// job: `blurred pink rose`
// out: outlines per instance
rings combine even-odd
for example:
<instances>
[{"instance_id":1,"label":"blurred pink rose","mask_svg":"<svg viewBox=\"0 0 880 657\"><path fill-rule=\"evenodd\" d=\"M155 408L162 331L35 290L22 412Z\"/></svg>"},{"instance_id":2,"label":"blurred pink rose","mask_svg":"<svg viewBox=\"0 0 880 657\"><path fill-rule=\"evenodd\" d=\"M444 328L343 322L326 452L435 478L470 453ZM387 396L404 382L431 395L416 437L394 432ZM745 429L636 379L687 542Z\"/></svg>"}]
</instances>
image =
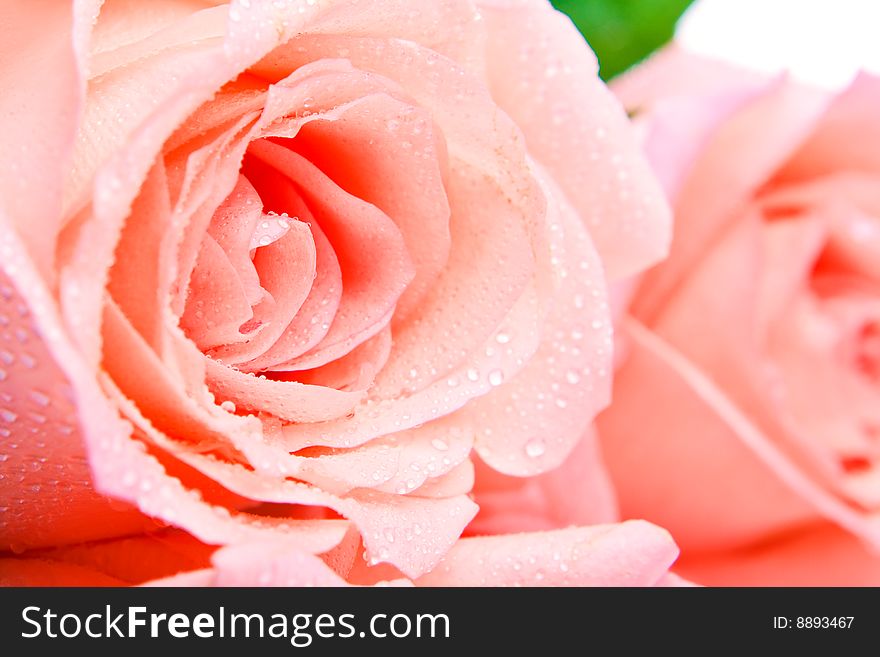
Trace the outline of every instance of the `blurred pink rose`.
<instances>
[{"instance_id":1,"label":"blurred pink rose","mask_svg":"<svg viewBox=\"0 0 880 657\"><path fill-rule=\"evenodd\" d=\"M457 540L475 514L473 451L494 470L524 478L559 466L583 437L588 455L595 452L588 426L610 395L611 334L605 280L633 274L664 255L669 229L665 201L632 137L623 111L597 77L594 57L570 22L543 1L410 0L237 2L46 1L5 8L0 109L0 234L3 350L0 377L2 548L25 554L2 562L5 581L54 583L98 576L128 583L206 567L214 545L229 546L212 557L222 580L249 581L242 554L281 566L257 583L292 583L288 571L321 583L401 578L434 583L654 583L677 553L667 533L644 523L562 530L555 534ZM567 554L566 571L476 569L485 554ZM151 538L110 539L157 528L155 523L183 528L190 536L165 529L159 550ZM592 511L574 515L598 523Z\"/></svg>"},{"instance_id":2,"label":"blurred pink rose","mask_svg":"<svg viewBox=\"0 0 880 657\"><path fill-rule=\"evenodd\" d=\"M705 584L880 584L880 208L880 80L864 75L838 95L799 86L786 78L766 79L670 48L621 80L615 90L638 121L648 154L674 205L675 227L670 259L643 277L624 321L624 363L615 380L614 403L597 423L624 517L643 517L668 528L683 550L678 573Z\"/></svg>"}]
</instances>

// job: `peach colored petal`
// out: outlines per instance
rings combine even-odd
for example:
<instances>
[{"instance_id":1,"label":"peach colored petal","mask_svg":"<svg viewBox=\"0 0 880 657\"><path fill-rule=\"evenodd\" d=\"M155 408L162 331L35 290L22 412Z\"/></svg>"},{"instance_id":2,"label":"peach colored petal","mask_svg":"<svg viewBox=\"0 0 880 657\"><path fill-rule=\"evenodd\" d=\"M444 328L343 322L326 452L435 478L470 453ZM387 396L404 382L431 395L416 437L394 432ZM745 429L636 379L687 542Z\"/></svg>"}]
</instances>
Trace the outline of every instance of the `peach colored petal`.
<instances>
[{"instance_id":1,"label":"peach colored petal","mask_svg":"<svg viewBox=\"0 0 880 657\"><path fill-rule=\"evenodd\" d=\"M393 220L400 230L415 268L415 277L401 296L395 310L395 323L403 322L423 299L446 263L450 247L449 222L450 211L442 178L446 162L445 145L430 116L425 110L384 95L374 95L365 98L349 111L342 113L332 121L310 121L297 133L295 149L348 192L378 207Z\"/></svg>"},{"instance_id":2,"label":"peach colored petal","mask_svg":"<svg viewBox=\"0 0 880 657\"><path fill-rule=\"evenodd\" d=\"M285 234L278 240L255 249L253 263L266 294L272 300L272 304L260 304L254 308L254 317L244 332L248 334L258 327L262 329L244 342L219 347L211 351L211 356L226 363L237 364L262 353L280 337L301 308L311 291L312 283L316 275L316 248L310 226L292 215L290 219L282 219L287 226ZM195 300L196 307L201 300L203 305L216 304L224 298L215 290L207 289ZM195 295L199 292L195 279L191 279L190 285ZM264 214L260 223L271 223ZM222 306L214 312L222 313Z\"/></svg>"},{"instance_id":3,"label":"peach colored petal","mask_svg":"<svg viewBox=\"0 0 880 657\"><path fill-rule=\"evenodd\" d=\"M798 430L810 439L828 463L833 485L841 496L869 509L876 509L880 502L880 492L876 487L880 471L874 464L879 456L871 429L880 427L880 400L868 361L860 361L859 348L865 329L880 320L880 298L865 292L842 290L827 300L804 291L798 295L786 314L774 326L768 352L779 368L784 392L784 404Z\"/></svg>"},{"instance_id":4,"label":"peach colored petal","mask_svg":"<svg viewBox=\"0 0 880 657\"><path fill-rule=\"evenodd\" d=\"M667 532L644 521L631 521L616 525L600 525L522 534L461 539L433 571L416 580L417 586L650 586L656 584L666 573L678 554L678 549Z\"/></svg>"},{"instance_id":5,"label":"peach colored petal","mask_svg":"<svg viewBox=\"0 0 880 657\"><path fill-rule=\"evenodd\" d=\"M430 570L456 540L464 527L476 513L476 507L470 499L464 495L452 498L420 498L363 489L338 497L300 482L262 477L242 467L194 454L186 457L187 461L196 465L200 471L232 492L254 500L279 504L301 504L331 508L348 518L359 528L371 560L376 563L384 562L392 564L409 576L418 576ZM411 531L412 541L405 540L403 533Z\"/></svg>"},{"instance_id":6,"label":"peach colored petal","mask_svg":"<svg viewBox=\"0 0 880 657\"><path fill-rule=\"evenodd\" d=\"M742 550L701 555L685 555L676 566L677 572L696 582L710 586L880 586L880 558L856 538L834 526L825 524L809 526L776 538L762 545Z\"/></svg>"},{"instance_id":7,"label":"peach colored petal","mask_svg":"<svg viewBox=\"0 0 880 657\"><path fill-rule=\"evenodd\" d=\"M250 411L267 413L289 422L306 423L318 422L344 416L352 410L363 396L363 391L351 392L290 381L274 381L237 370L208 358L207 367L209 386L219 400L233 402L236 406Z\"/></svg>"},{"instance_id":8,"label":"peach colored petal","mask_svg":"<svg viewBox=\"0 0 880 657\"><path fill-rule=\"evenodd\" d=\"M761 306L763 293L774 294L771 289L762 287L779 263L775 261L774 244L769 240L764 216L758 211L748 207L719 233L713 246L702 258L699 264L680 285L654 320L651 329L689 360L697 368L708 375L732 402L759 427L790 460L823 485L830 484L834 473L827 461L827 456L811 437L792 425L779 387L784 383L767 349L772 333L765 324L767 308ZM796 274L796 260L802 259L802 268L807 269L820 235L810 238L809 226L805 228L805 236L799 244L790 240L797 234L790 232L783 248L792 261L786 262L785 271ZM783 305L773 312L791 313L791 306ZM700 309L698 331L693 312L695 307ZM773 303L787 301L780 298L770 298Z\"/></svg>"},{"instance_id":9,"label":"peach colored petal","mask_svg":"<svg viewBox=\"0 0 880 657\"><path fill-rule=\"evenodd\" d=\"M276 178L266 173L267 165L293 182L333 247L342 273L342 296L339 307L328 332L313 352L302 357L312 368L346 353L383 328L382 323L413 276L412 266L399 231L386 215L374 207L343 191L313 165L293 151L270 141L256 141L249 146L248 153L263 162L259 175L266 176L266 183Z\"/></svg>"},{"instance_id":10,"label":"peach colored petal","mask_svg":"<svg viewBox=\"0 0 880 657\"><path fill-rule=\"evenodd\" d=\"M157 429L173 436L185 436L191 441L214 445L225 443L229 435L253 429L256 421L220 415L202 381L202 394L198 397L188 395L185 385L172 369L165 367L154 352L143 341L112 302L107 303L104 320L104 353L103 370L126 396L137 401L139 410L148 415Z\"/></svg>"},{"instance_id":11,"label":"peach colored petal","mask_svg":"<svg viewBox=\"0 0 880 657\"><path fill-rule=\"evenodd\" d=\"M131 209L131 215L122 229L116 249L114 262L109 272L108 291L134 327L155 350L161 345L162 316L161 311L163 274L159 271L160 263L158 248L164 233L169 229L171 206L167 184L166 170L162 162L157 162L150 171Z\"/></svg>"},{"instance_id":12,"label":"peach colored petal","mask_svg":"<svg viewBox=\"0 0 880 657\"><path fill-rule=\"evenodd\" d=\"M430 109L446 141L450 159L450 176L446 183L452 209L453 251L443 275L420 306L418 323L411 321L397 333L395 353L408 354L407 358L391 358L377 384L377 391L388 385L389 391L380 396L395 396L403 386L417 390L429 383L432 369L441 377L457 362L446 352L454 347L462 354L485 347L486 331L499 323L499 311L508 307L518 295L488 284L486 291L494 296L465 306L466 295L477 292L470 283L475 278L498 279L497 271L486 272L489 263L497 270L499 257L495 255L487 262L473 260L474 249L486 250L506 246L504 276L511 276L510 263L526 262L520 238L510 233L522 225L536 253L546 248L545 226L540 225L542 199L534 182L528 178L521 134L489 98L481 82L470 77L455 63L415 43L344 36L304 37L296 41L297 48L280 49L254 69L270 79L280 79L285 72L314 58L338 56L340 50L358 68L396 80L419 105ZM469 234L456 234L456 229L472 232L480 226L495 239L481 239L475 247ZM447 307L455 302L458 316L472 325L449 326ZM488 215L483 221L471 215L475 209ZM434 344L433 353L423 354L424 346ZM504 224L504 230L489 229L490 225ZM435 338L449 330L442 343ZM498 206L482 210L488 201ZM481 184L479 191L464 186ZM410 342L420 350L416 351L406 346ZM467 208L467 222L460 209ZM470 320L471 315L480 318L479 322ZM468 290L461 290L466 279ZM490 311L495 318L485 318Z\"/></svg>"},{"instance_id":13,"label":"peach colored petal","mask_svg":"<svg viewBox=\"0 0 880 657\"><path fill-rule=\"evenodd\" d=\"M470 494L473 489L475 478L475 469L472 461L468 459L463 461L444 474L434 478L429 478L419 487L411 494L419 497L444 498Z\"/></svg>"},{"instance_id":14,"label":"peach colored petal","mask_svg":"<svg viewBox=\"0 0 880 657\"><path fill-rule=\"evenodd\" d=\"M377 374L388 360L392 347L392 335L390 326L386 326L382 331L364 342L344 356L318 368L296 372L294 377L300 382L313 385L322 385L341 390L368 390Z\"/></svg>"},{"instance_id":15,"label":"peach colored petal","mask_svg":"<svg viewBox=\"0 0 880 657\"><path fill-rule=\"evenodd\" d=\"M96 570L72 564L37 558L0 558L0 586L7 587L91 586L108 587L124 586L127 582L106 575Z\"/></svg>"},{"instance_id":16,"label":"peach colored petal","mask_svg":"<svg viewBox=\"0 0 880 657\"><path fill-rule=\"evenodd\" d=\"M826 244L828 230L821 216L808 211L805 215L786 220L782 219L762 223L761 231L762 265L760 269L756 303L756 319L761 336L765 335L774 322L782 318L798 295L808 284L810 274Z\"/></svg>"},{"instance_id":17,"label":"peach colored petal","mask_svg":"<svg viewBox=\"0 0 880 657\"><path fill-rule=\"evenodd\" d=\"M428 383L446 376L466 364L475 365L472 352L489 344L490 337L523 293L533 273L534 261L528 236L520 224L523 208L513 208L496 187L482 178L478 172L462 164L454 164L447 186L453 213L451 221L452 246L447 266L421 304L417 317L395 328L395 351L376 381L374 393L378 398L393 398L403 391L417 391ZM525 350L529 348L529 337L517 339Z\"/></svg>"},{"instance_id":18,"label":"peach colored petal","mask_svg":"<svg viewBox=\"0 0 880 657\"><path fill-rule=\"evenodd\" d=\"M170 225L161 243L159 258L165 278L161 286L163 293L171 296L171 308L177 314L181 313L191 289L190 282L205 233L209 231L213 219L219 206L239 187L239 167L249 141L257 135L260 129L259 112L253 111L236 118L230 125L222 127L214 138L190 151L165 157L171 179L169 186L175 196ZM262 224L263 216L257 221ZM250 239L247 247L250 253Z\"/></svg>"},{"instance_id":19,"label":"peach colored petal","mask_svg":"<svg viewBox=\"0 0 880 657\"><path fill-rule=\"evenodd\" d=\"M692 168L692 173L687 179L674 206L676 226L669 259L665 265L648 274L634 302L634 314L641 319L650 320L688 273L699 265L700 259L707 253L706 244L710 243L739 215L737 211L793 152L813 128L827 102L826 97L782 79L770 84L720 126ZM712 97L693 96L693 102L702 107L715 101Z\"/></svg>"},{"instance_id":20,"label":"peach colored petal","mask_svg":"<svg viewBox=\"0 0 880 657\"><path fill-rule=\"evenodd\" d=\"M644 150L670 201L675 203L694 165L719 129L747 105L760 97L775 82L764 75L684 51L673 43L613 80L611 88L634 118L634 125L642 140Z\"/></svg>"},{"instance_id":21,"label":"peach colored petal","mask_svg":"<svg viewBox=\"0 0 880 657\"><path fill-rule=\"evenodd\" d=\"M260 285L259 276L250 257L250 241L258 222L262 215L260 197L245 176L240 175L233 191L216 210L207 231L208 235L213 237L226 255L235 271L244 290L248 303L252 306L257 305L265 294Z\"/></svg>"},{"instance_id":22,"label":"peach colored petal","mask_svg":"<svg viewBox=\"0 0 880 657\"><path fill-rule=\"evenodd\" d=\"M332 246L318 223L304 204L300 220L310 224L316 252L316 275L313 281L309 295L296 315L276 342L261 355L246 364L247 368L254 370L286 371L290 368L296 369L295 359L319 344L326 335L339 308L343 294L342 275L338 260Z\"/></svg>"},{"instance_id":23,"label":"peach colored petal","mask_svg":"<svg viewBox=\"0 0 880 657\"><path fill-rule=\"evenodd\" d=\"M649 517L669 528L685 551L746 544L766 535L804 522L821 514L872 544L880 540L880 517L855 511L802 470L746 416L725 395L708 377L666 342L631 320L626 326L631 338L632 353L625 367L619 372L616 399L626 398L626 403L612 405L600 418L598 425L607 464L617 489L623 517Z\"/></svg>"},{"instance_id":24,"label":"peach colored petal","mask_svg":"<svg viewBox=\"0 0 880 657\"><path fill-rule=\"evenodd\" d=\"M868 73L861 73L853 82L849 88L836 97L820 120L815 130L792 156L779 173L777 182L789 182L807 179L842 171L863 171L877 174L880 170L880 143L876 135L876 109L880 100L880 78Z\"/></svg>"},{"instance_id":25,"label":"peach colored petal","mask_svg":"<svg viewBox=\"0 0 880 657\"><path fill-rule=\"evenodd\" d=\"M128 505L116 503L97 493L92 486L76 401L71 392L69 380L54 362L53 355L41 336L42 328L30 309L40 283L34 272L21 269L17 261L22 260L21 243L7 239L10 227L0 225L0 266L14 273L14 279L0 272L0 335L3 347L0 351L0 504L0 549L19 551L29 548L83 541L146 529L153 524Z\"/></svg>"},{"instance_id":26,"label":"peach colored petal","mask_svg":"<svg viewBox=\"0 0 880 657\"><path fill-rule=\"evenodd\" d=\"M254 317L254 311L247 297L247 292L236 270L224 250L210 235L205 235L191 280L193 291L188 298L188 302L180 321L180 326L199 348L205 351L217 346L241 341L247 338L241 334L240 327ZM222 299L222 305L217 302Z\"/></svg>"},{"instance_id":27,"label":"peach colored petal","mask_svg":"<svg viewBox=\"0 0 880 657\"><path fill-rule=\"evenodd\" d=\"M65 212L77 209L87 203L91 184L103 164L130 145L129 141L151 118L164 114L168 133L157 135L151 150L154 155L164 140L182 119L235 75L234 69L222 55L221 39L225 28L225 9L218 8L192 13L188 19L179 15L169 18L165 25L155 25L152 38L144 40L133 32L149 27L151 20L166 12L168 6L142 21L133 20L130 5L112 2L103 7L97 21L89 66L91 77L86 97L70 174L65 182L64 197ZM107 43L108 39L118 38L131 37L130 57L121 56L121 52L111 52L123 44ZM175 28L183 17L188 35ZM107 116L114 116L114 123L102 123ZM148 156L140 164L149 164L154 157ZM98 52L105 47L104 62ZM126 29L120 30L120 23L127 25ZM195 44L191 38L198 34Z\"/></svg>"},{"instance_id":28,"label":"peach colored petal","mask_svg":"<svg viewBox=\"0 0 880 657\"><path fill-rule=\"evenodd\" d=\"M615 492L604 466L595 432L591 428L584 435L566 460L558 467L535 477L525 478L503 475L480 463L474 487L475 499L481 510L466 530L470 534L501 534L559 529L576 525L583 526L613 522L619 519Z\"/></svg>"},{"instance_id":29,"label":"peach colored petal","mask_svg":"<svg viewBox=\"0 0 880 657\"><path fill-rule=\"evenodd\" d=\"M99 18L91 40L88 67L90 74L97 77L113 69L147 59L164 50L184 43L188 40L199 41L214 38L222 34L228 9L222 6L223 2L201 2L197 0L158 0L145 7L122 0L101 0Z\"/></svg>"},{"instance_id":30,"label":"peach colored petal","mask_svg":"<svg viewBox=\"0 0 880 657\"><path fill-rule=\"evenodd\" d=\"M509 379L535 351L540 334L538 324L541 314L541 306L533 286L529 286L494 333L488 338L486 347L443 379L416 393L378 401L369 396L354 408L353 412L346 417L318 424L289 424L282 428L286 448L291 452L317 445L332 447L353 447L364 443L380 435L411 429L430 421L430 426L439 418L445 416L467 404L470 400L491 390L495 381ZM503 343L509 348L495 348Z\"/></svg>"},{"instance_id":31,"label":"peach colored petal","mask_svg":"<svg viewBox=\"0 0 880 657\"><path fill-rule=\"evenodd\" d=\"M247 545L227 547L217 551L212 558L212 568L178 575L149 582L145 586L201 586L234 587L238 586L311 587L343 587L351 586L320 558L278 543L255 543ZM379 583L383 585L407 586L411 583L403 578Z\"/></svg>"},{"instance_id":32,"label":"peach colored petal","mask_svg":"<svg viewBox=\"0 0 880 657\"><path fill-rule=\"evenodd\" d=\"M590 230L610 280L640 271L666 254L670 237L671 219L660 188L636 145L624 111L599 78L597 61L584 39L566 16L553 10L548 3L525 1L499 3L491 1L477 4L487 25L488 74L493 97L524 132L531 156L548 169Z\"/></svg>"},{"instance_id":33,"label":"peach colored petal","mask_svg":"<svg viewBox=\"0 0 880 657\"><path fill-rule=\"evenodd\" d=\"M211 554L216 548L199 542L182 531L165 529L142 535L44 550L36 556L94 570L129 584L134 584L184 571L188 571L207 566Z\"/></svg>"},{"instance_id":34,"label":"peach colored petal","mask_svg":"<svg viewBox=\"0 0 880 657\"><path fill-rule=\"evenodd\" d=\"M213 586L346 586L346 582L332 571L319 557L291 549L287 546L268 544L258 545L251 544L221 549L212 558L215 571Z\"/></svg>"},{"instance_id":35,"label":"peach colored petal","mask_svg":"<svg viewBox=\"0 0 880 657\"><path fill-rule=\"evenodd\" d=\"M509 379L492 381L494 390L468 404L456 414L459 423L476 433L476 451L485 462L502 472L522 476L544 472L561 464L583 434L596 413L607 403L610 395L611 351L611 320L602 266L593 247L590 235L550 180L540 176L548 202L551 261L555 283L550 309L542 328L542 341L537 351L521 370Z\"/></svg>"},{"instance_id":36,"label":"peach colored petal","mask_svg":"<svg viewBox=\"0 0 880 657\"><path fill-rule=\"evenodd\" d=\"M732 90L764 87L772 79L766 73L737 65L726 61L705 56L683 48L674 41L614 79L611 86L615 93L629 110L638 114L671 97L705 96L709 97L727 94Z\"/></svg>"},{"instance_id":37,"label":"peach colored petal","mask_svg":"<svg viewBox=\"0 0 880 657\"><path fill-rule=\"evenodd\" d=\"M80 445L88 455L92 478L89 482L86 470L65 472L65 479L81 483L84 495L76 493L80 485L64 491L62 501L55 500L50 510L15 517L3 512L6 529L20 533L22 545L42 545L41 531L58 532L45 542L58 543L71 541L69 534L75 532L74 540L91 539L134 531L143 526L140 517L135 516L136 523L117 517L104 525L106 504L93 497L94 491L132 503L145 514L170 523L183 522L191 533L204 542L233 543L269 536L295 541L310 551L325 552L339 542L346 532L347 523L341 522L264 519L258 524L246 516L233 515L227 508L218 509L206 504L196 492L186 490L179 479L169 476L163 466L144 449L144 444L131 438L132 426L121 418L98 387L95 373L91 372L60 329L60 318L55 305L17 238L5 223L0 223L0 258L10 282L9 300L14 299L14 289L25 286L28 291L27 303L15 303L19 316L30 314L34 331L19 333L28 339L29 354L46 356L39 361L23 361L56 385L70 385L66 398L76 407L81 429L81 440L74 443L74 460ZM66 504L68 515L50 525L45 521L57 510L64 510ZM58 391L43 381L40 387L52 403ZM76 523L78 516L69 508L77 509L81 503L90 520ZM36 439L28 448L45 449L46 443ZM66 443L56 438L51 443L56 450ZM53 463L66 464L63 451ZM40 491L30 490L31 494L50 491L39 482ZM60 371L44 368L54 363ZM20 504L17 510L24 512L26 504ZM69 435L61 428L60 435ZM6 221L0 212L0 222Z\"/></svg>"},{"instance_id":38,"label":"peach colored petal","mask_svg":"<svg viewBox=\"0 0 880 657\"><path fill-rule=\"evenodd\" d=\"M72 3L60 3L49 0L36 0L26 6L6 3L0 12L4 35L0 56L4 64L0 73L0 84L4 90L0 104L0 116L4 117L0 130L0 148L4 154L0 167L0 206L22 238L41 272L48 277L53 263L54 237L59 228L63 176L70 161L83 92L81 49L91 24L85 20L90 10L74 11Z\"/></svg>"}]
</instances>

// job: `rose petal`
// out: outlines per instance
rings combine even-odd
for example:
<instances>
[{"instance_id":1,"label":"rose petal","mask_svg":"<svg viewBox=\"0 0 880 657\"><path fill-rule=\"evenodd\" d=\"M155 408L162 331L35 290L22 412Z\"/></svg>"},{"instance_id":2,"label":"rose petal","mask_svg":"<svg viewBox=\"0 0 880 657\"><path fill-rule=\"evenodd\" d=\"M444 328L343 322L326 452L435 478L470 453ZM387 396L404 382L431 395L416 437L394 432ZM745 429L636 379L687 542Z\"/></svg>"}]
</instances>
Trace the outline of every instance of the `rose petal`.
<instances>
[{"instance_id":1,"label":"rose petal","mask_svg":"<svg viewBox=\"0 0 880 657\"><path fill-rule=\"evenodd\" d=\"M4 38L0 50L0 58L4 63L0 77L4 91L0 104L0 116L4 117L0 130L0 150L5 154L0 165L0 205L31 254L38 268L45 275L49 274L54 258L54 238L59 229L63 176L69 164L84 91L83 50L91 26L89 5L83 5L75 11L71 3L57 3L50 0L36 0L25 8L8 4L3 8L0 20L4 26Z\"/></svg>"},{"instance_id":2,"label":"rose petal","mask_svg":"<svg viewBox=\"0 0 880 657\"><path fill-rule=\"evenodd\" d=\"M200 349L208 350L219 345L239 342L248 338L240 333L240 327L253 317L254 311L248 300L246 291L237 271L220 245L209 235L205 235L191 282L194 291L189 297L184 313L180 319L180 325ZM221 298L224 304L217 303Z\"/></svg>"},{"instance_id":3,"label":"rose petal","mask_svg":"<svg viewBox=\"0 0 880 657\"><path fill-rule=\"evenodd\" d=\"M459 541L433 571L415 581L418 586L650 586L658 582L678 555L678 549L667 532L644 521L630 521L617 525L606 525L504 536L466 538Z\"/></svg>"},{"instance_id":4,"label":"rose petal","mask_svg":"<svg viewBox=\"0 0 880 657\"><path fill-rule=\"evenodd\" d=\"M880 98L880 78L868 73L860 73L847 90L835 97L813 132L785 165L778 175L778 182L791 182L835 173L841 171L856 170L877 173L880 169L880 142L876 135L876 108Z\"/></svg>"},{"instance_id":5,"label":"rose petal","mask_svg":"<svg viewBox=\"0 0 880 657\"><path fill-rule=\"evenodd\" d=\"M360 530L370 557L375 563L386 562L392 564L409 576L417 576L430 570L455 541L464 527L476 513L476 506L465 496L442 499L419 498L361 489L340 498L302 483L281 479L274 480L256 475L243 467L224 463L198 455L188 455L186 461L197 466L200 471L233 492L253 500L275 503L330 507L354 522ZM403 533L412 530L412 541L403 540Z\"/></svg>"},{"instance_id":6,"label":"rose petal","mask_svg":"<svg viewBox=\"0 0 880 657\"><path fill-rule=\"evenodd\" d=\"M300 382L313 385L322 385L341 390L368 390L376 376L387 361L392 349L392 336L390 326L386 326L383 330L354 349L346 355L338 359L318 368L296 372L295 377Z\"/></svg>"},{"instance_id":7,"label":"rose petal","mask_svg":"<svg viewBox=\"0 0 880 657\"><path fill-rule=\"evenodd\" d=\"M380 330L386 317L413 276L412 267L399 231L383 212L343 191L321 172L298 154L280 145L267 141L258 141L251 144L248 153L264 163L261 172L265 177L265 165L269 165L294 183L332 245L342 273L342 296L339 307L328 332L313 351L297 360L308 364L303 367L315 367L343 355ZM374 256L382 252L380 261Z\"/></svg>"},{"instance_id":8,"label":"rose petal","mask_svg":"<svg viewBox=\"0 0 880 657\"><path fill-rule=\"evenodd\" d=\"M33 316L31 306L34 302L51 303L39 294L40 280L35 272L24 264L22 243L11 237L11 227L0 224L0 301L0 334L3 346L0 350L0 504L0 549L20 551L27 548L65 544L138 531L150 527L151 523L128 505L115 503L93 489L79 418L79 407L71 392L69 380L55 363L52 351L46 343L40 319Z\"/></svg>"},{"instance_id":9,"label":"rose petal","mask_svg":"<svg viewBox=\"0 0 880 657\"><path fill-rule=\"evenodd\" d=\"M297 135L294 148L349 193L378 207L398 226L415 269L415 276L399 300L395 310L395 322L404 321L426 295L446 263L450 247L449 222L450 212L442 178L446 162L445 145L427 111L384 95L372 95L331 121L310 121Z\"/></svg>"},{"instance_id":10,"label":"rose petal","mask_svg":"<svg viewBox=\"0 0 880 657\"><path fill-rule=\"evenodd\" d=\"M472 534L500 534L559 529L576 525L592 525L617 521L619 517L614 489L605 469L594 430L588 430L561 466L535 477L525 478L503 475L481 464L474 488L475 499L481 510L466 530Z\"/></svg>"},{"instance_id":11,"label":"rose petal","mask_svg":"<svg viewBox=\"0 0 880 657\"><path fill-rule=\"evenodd\" d=\"M499 471L520 476L533 475L558 466L575 446L594 416L609 400L612 344L610 311L606 296L603 270L588 233L576 214L550 181L542 176L541 180L547 195L551 261L556 282L549 313L544 322L542 340L538 350L519 372L487 394L471 402L455 414L459 422L476 433L476 449L481 458Z\"/></svg>"},{"instance_id":12,"label":"rose petal","mask_svg":"<svg viewBox=\"0 0 880 657\"><path fill-rule=\"evenodd\" d=\"M880 559L858 539L832 525L815 525L753 548L734 551L691 556L686 554L677 565L676 570L689 579L710 586L809 586L813 587L836 586L880 586Z\"/></svg>"},{"instance_id":13,"label":"rose petal","mask_svg":"<svg viewBox=\"0 0 880 657\"><path fill-rule=\"evenodd\" d=\"M666 254L670 237L671 220L663 195L636 145L623 110L598 77L597 61L583 38L567 17L553 10L546 2L483 2L478 5L487 25L488 74L493 97L525 133L531 155L547 168L589 228L610 280L642 270Z\"/></svg>"},{"instance_id":14,"label":"rose petal","mask_svg":"<svg viewBox=\"0 0 880 657\"><path fill-rule=\"evenodd\" d=\"M872 544L880 541L880 517L855 511L805 473L718 389L705 375L666 342L631 321L626 326L632 340L630 358L617 377L615 399L626 398L626 404L614 404L599 417L598 427L607 464L617 490L623 517L649 517L673 531L677 541L686 551L744 544L823 515Z\"/></svg>"},{"instance_id":15,"label":"rose petal","mask_svg":"<svg viewBox=\"0 0 880 657\"><path fill-rule=\"evenodd\" d=\"M827 101L826 97L782 79L771 83L719 127L696 162L675 203L675 234L667 263L647 275L634 304L633 312L637 317L648 320L659 310L688 273L699 265L699 261L707 252L705 245L715 239L738 215L736 211L785 160L813 128ZM693 101L702 107L713 98L696 96ZM749 136L755 134L764 135L759 141Z\"/></svg>"},{"instance_id":16,"label":"rose petal","mask_svg":"<svg viewBox=\"0 0 880 657\"><path fill-rule=\"evenodd\" d=\"M208 565L210 556L215 548L199 542L186 533L175 530L166 530L143 535L82 544L40 551L39 557L95 570L105 575L130 584L135 584L183 571L193 570Z\"/></svg>"},{"instance_id":17,"label":"rose petal","mask_svg":"<svg viewBox=\"0 0 880 657\"><path fill-rule=\"evenodd\" d=\"M95 586L106 587L125 586L126 582L106 575L96 570L72 564L37 558L1 558L0 563L0 586L7 587L22 587Z\"/></svg>"}]
</instances>

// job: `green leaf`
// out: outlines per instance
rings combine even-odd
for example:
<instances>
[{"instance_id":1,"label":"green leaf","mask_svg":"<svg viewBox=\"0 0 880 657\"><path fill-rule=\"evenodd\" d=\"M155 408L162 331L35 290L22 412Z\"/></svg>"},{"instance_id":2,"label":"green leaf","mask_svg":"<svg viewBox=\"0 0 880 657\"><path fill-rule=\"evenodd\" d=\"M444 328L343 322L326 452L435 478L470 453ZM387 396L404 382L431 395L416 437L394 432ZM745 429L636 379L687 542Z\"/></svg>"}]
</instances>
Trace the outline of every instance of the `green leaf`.
<instances>
[{"instance_id":1,"label":"green leaf","mask_svg":"<svg viewBox=\"0 0 880 657\"><path fill-rule=\"evenodd\" d=\"M674 32L676 21L693 0L552 0L554 7L569 15L596 53L600 63L600 76L606 80L625 70L670 40Z\"/></svg>"}]
</instances>

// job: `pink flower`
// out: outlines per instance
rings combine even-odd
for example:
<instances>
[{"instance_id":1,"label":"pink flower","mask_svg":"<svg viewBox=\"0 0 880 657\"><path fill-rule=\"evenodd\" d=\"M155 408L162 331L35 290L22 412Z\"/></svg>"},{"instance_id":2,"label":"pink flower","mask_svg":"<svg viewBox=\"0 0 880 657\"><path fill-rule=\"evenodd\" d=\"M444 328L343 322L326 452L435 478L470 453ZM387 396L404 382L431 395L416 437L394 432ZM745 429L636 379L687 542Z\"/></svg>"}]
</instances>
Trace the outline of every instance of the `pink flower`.
<instances>
[{"instance_id":1,"label":"pink flower","mask_svg":"<svg viewBox=\"0 0 880 657\"><path fill-rule=\"evenodd\" d=\"M2 316L2 546L27 555L4 562L7 581L66 581L95 574L130 583L207 565L211 551L220 581L251 581L247 554L278 565L276 582L289 583L292 571L315 583L403 578L432 583L539 582L535 568L493 576L473 571L479 554L529 554L544 562L547 550L568 552L568 575L545 573L545 581L654 583L677 553L664 531L643 523L564 530L551 535L458 539L475 514L473 453L496 471L519 477L537 476L563 463L609 398L612 340L605 281L634 273L665 254L668 226L665 202L629 132L626 116L596 76L596 61L571 24L543 1L410 0L238 2L201 8L187 2L21 4L1 48L4 93L0 102L0 233ZM153 539L115 539L156 529L156 523L186 530L159 532L193 549L154 549ZM141 548L153 556L128 563Z\"/></svg>"},{"instance_id":2,"label":"pink flower","mask_svg":"<svg viewBox=\"0 0 880 657\"><path fill-rule=\"evenodd\" d=\"M768 79L670 49L620 81L616 91L638 119L647 151L674 205L675 227L670 259L641 280L624 321L626 360L615 381L614 404L599 420L602 442L624 517L643 517L667 527L684 551L678 573L706 584L880 584L880 282L877 255L880 251L880 81L865 74L838 95L805 88L783 77Z\"/></svg>"}]
</instances>

